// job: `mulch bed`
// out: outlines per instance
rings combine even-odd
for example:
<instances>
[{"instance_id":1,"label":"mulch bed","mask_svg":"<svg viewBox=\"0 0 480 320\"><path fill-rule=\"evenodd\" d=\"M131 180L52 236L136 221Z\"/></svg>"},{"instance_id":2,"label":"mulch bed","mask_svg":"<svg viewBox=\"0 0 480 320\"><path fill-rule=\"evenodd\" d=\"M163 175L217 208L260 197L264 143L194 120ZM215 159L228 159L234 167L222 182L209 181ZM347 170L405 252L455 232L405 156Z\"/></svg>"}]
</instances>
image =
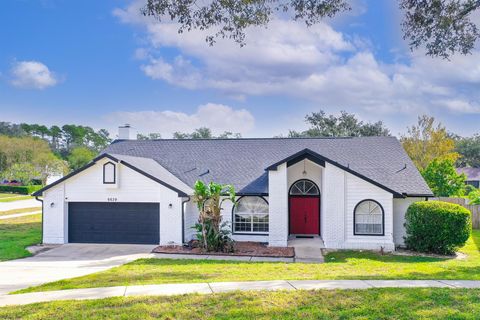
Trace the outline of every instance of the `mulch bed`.
<instances>
[{"instance_id":1,"label":"mulch bed","mask_svg":"<svg viewBox=\"0 0 480 320\"><path fill-rule=\"evenodd\" d=\"M267 257L290 258L294 257L295 253L293 247L269 247L265 244L256 242L235 242L234 247L234 252L227 253L225 252L204 252L201 248L188 246L180 246L176 245L168 246L159 246L151 251L155 253L174 254L183 254L206 255L233 256L246 256Z\"/></svg>"}]
</instances>

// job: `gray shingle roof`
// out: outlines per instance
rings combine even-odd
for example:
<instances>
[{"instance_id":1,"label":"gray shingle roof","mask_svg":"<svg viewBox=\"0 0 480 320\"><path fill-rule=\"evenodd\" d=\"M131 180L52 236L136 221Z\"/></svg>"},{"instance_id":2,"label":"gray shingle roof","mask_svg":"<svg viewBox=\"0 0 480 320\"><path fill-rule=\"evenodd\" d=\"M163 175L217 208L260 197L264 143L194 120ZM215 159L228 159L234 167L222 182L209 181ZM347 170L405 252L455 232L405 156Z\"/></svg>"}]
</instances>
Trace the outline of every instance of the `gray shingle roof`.
<instances>
[{"instance_id":1,"label":"gray shingle roof","mask_svg":"<svg viewBox=\"0 0 480 320\"><path fill-rule=\"evenodd\" d=\"M189 186L193 186L196 180L212 181L234 185L238 193L268 193L268 174L266 168L303 150L308 149L361 175L399 194L418 195L431 195L432 193L397 139L393 137L361 137L352 138L270 139L225 139L203 140L117 140L104 150L105 153L153 159L179 179Z\"/></svg>"},{"instance_id":2,"label":"gray shingle roof","mask_svg":"<svg viewBox=\"0 0 480 320\"><path fill-rule=\"evenodd\" d=\"M465 167L463 168L457 168L457 172L460 174L463 173L467 176L467 181L479 181L480 179L480 168L469 167Z\"/></svg>"}]
</instances>

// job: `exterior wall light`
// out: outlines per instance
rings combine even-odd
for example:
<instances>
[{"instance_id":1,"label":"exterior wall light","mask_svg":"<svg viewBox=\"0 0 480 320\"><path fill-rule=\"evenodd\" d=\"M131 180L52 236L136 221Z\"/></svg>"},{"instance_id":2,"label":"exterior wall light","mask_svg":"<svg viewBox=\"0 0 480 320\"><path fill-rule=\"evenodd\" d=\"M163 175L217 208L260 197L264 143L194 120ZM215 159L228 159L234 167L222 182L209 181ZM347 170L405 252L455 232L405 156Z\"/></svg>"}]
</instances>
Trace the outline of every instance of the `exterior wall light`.
<instances>
[{"instance_id":1,"label":"exterior wall light","mask_svg":"<svg viewBox=\"0 0 480 320\"><path fill-rule=\"evenodd\" d=\"M173 207L172 203L171 202L168 206L169 209L172 209Z\"/></svg>"},{"instance_id":2,"label":"exterior wall light","mask_svg":"<svg viewBox=\"0 0 480 320\"><path fill-rule=\"evenodd\" d=\"M52 203L51 201L50 206L52 209L55 205L55 203L53 202Z\"/></svg>"}]
</instances>

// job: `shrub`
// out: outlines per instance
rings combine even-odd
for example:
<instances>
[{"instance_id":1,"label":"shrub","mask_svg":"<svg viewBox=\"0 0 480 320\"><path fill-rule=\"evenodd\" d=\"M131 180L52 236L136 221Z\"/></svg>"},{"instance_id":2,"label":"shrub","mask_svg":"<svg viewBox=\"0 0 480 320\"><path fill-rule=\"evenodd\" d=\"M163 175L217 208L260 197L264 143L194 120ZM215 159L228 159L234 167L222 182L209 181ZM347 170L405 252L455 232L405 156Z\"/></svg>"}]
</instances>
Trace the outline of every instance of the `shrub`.
<instances>
[{"instance_id":1,"label":"shrub","mask_svg":"<svg viewBox=\"0 0 480 320\"><path fill-rule=\"evenodd\" d=\"M471 215L470 211L460 205L438 201L427 201L414 203L409 207L406 213L406 232L405 243L408 249L422 252L442 254L453 254L457 248L463 246L470 236L472 226L471 223Z\"/></svg>"},{"instance_id":2,"label":"shrub","mask_svg":"<svg viewBox=\"0 0 480 320\"><path fill-rule=\"evenodd\" d=\"M194 228L197 232L197 240L201 243L207 243L207 248L204 248L208 251L223 252L234 252L234 241L230 237L231 232L227 222L222 223L218 231L214 228L211 220L206 220L203 225L199 223L195 224ZM203 230L205 230L206 239L203 238Z\"/></svg>"},{"instance_id":3,"label":"shrub","mask_svg":"<svg viewBox=\"0 0 480 320\"><path fill-rule=\"evenodd\" d=\"M18 186L0 185L0 192L4 192L11 193L28 195L42 188L42 186L40 185L19 186Z\"/></svg>"}]
</instances>

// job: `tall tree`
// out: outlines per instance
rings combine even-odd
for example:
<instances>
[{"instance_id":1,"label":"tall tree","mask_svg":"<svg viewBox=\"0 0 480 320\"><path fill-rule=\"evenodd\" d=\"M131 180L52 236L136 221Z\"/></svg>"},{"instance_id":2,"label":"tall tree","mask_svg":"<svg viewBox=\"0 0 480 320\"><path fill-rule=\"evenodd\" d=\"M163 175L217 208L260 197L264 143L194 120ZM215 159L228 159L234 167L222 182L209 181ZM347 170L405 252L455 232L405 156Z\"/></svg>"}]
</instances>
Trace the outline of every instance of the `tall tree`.
<instances>
[{"instance_id":1,"label":"tall tree","mask_svg":"<svg viewBox=\"0 0 480 320\"><path fill-rule=\"evenodd\" d=\"M138 134L137 135L137 140L152 140L161 139L161 134L159 133L149 133L145 135L140 133Z\"/></svg>"},{"instance_id":2,"label":"tall tree","mask_svg":"<svg viewBox=\"0 0 480 320\"><path fill-rule=\"evenodd\" d=\"M267 26L274 14L290 12L294 20L303 20L308 26L319 22L322 18L333 17L336 13L351 9L346 0L267 0L232 1L216 0L208 1L186 0L147 0L147 4L142 10L143 15L153 16L160 20L169 19L179 23L179 33L196 29L214 29L213 34L207 36L206 41L213 45L217 37L232 39L241 45L245 45L245 30L252 26Z\"/></svg>"},{"instance_id":3,"label":"tall tree","mask_svg":"<svg viewBox=\"0 0 480 320\"><path fill-rule=\"evenodd\" d=\"M404 148L418 169L422 171L435 159L441 160L448 159L455 161L460 156L455 151L455 144L453 139L448 134L445 127L440 123L436 124L434 117L424 115L419 117L416 125L409 127L407 135L401 136L401 141Z\"/></svg>"},{"instance_id":4,"label":"tall tree","mask_svg":"<svg viewBox=\"0 0 480 320\"><path fill-rule=\"evenodd\" d=\"M86 147L75 147L68 156L67 159L70 169L75 170L76 170L84 166L90 162L96 155L96 153L90 149Z\"/></svg>"},{"instance_id":5,"label":"tall tree","mask_svg":"<svg viewBox=\"0 0 480 320\"><path fill-rule=\"evenodd\" d=\"M141 9L143 15L152 16L162 21L167 19L179 23L179 34L193 29L212 30L205 40L212 46L217 38L229 38L243 46L247 41L245 34L247 28L254 26L268 26L269 22L277 15L288 16L295 20L300 20L310 26L325 18L334 16L351 9L348 0L261 0L235 1L213 0L209 1L191 0L147 0L146 6ZM463 54L471 53L479 36L477 24L471 17L480 7L480 0L399 0L399 6L404 12L404 18L402 24L404 38L409 41L409 45L412 50L425 46L427 55L447 58L457 52Z\"/></svg>"},{"instance_id":6,"label":"tall tree","mask_svg":"<svg viewBox=\"0 0 480 320\"><path fill-rule=\"evenodd\" d=\"M173 138L176 139L237 139L242 137L240 133L233 133L229 131L226 131L222 133L217 136L213 135L213 134L210 128L205 127L201 127L196 129L191 133L175 132L173 134Z\"/></svg>"},{"instance_id":7,"label":"tall tree","mask_svg":"<svg viewBox=\"0 0 480 320\"><path fill-rule=\"evenodd\" d=\"M439 197L462 196L465 189L465 182L466 178L465 174L457 174L454 164L454 160L442 158L444 159L435 159L422 171L422 175L434 194Z\"/></svg>"},{"instance_id":8,"label":"tall tree","mask_svg":"<svg viewBox=\"0 0 480 320\"><path fill-rule=\"evenodd\" d=\"M2 176L9 177L13 177L17 175L24 181L40 178L45 183L49 176L63 173L66 168L64 161L56 157L52 152L47 142L37 137L12 137L0 136L0 171Z\"/></svg>"},{"instance_id":9,"label":"tall tree","mask_svg":"<svg viewBox=\"0 0 480 320\"><path fill-rule=\"evenodd\" d=\"M312 113L306 116L305 119L306 123L310 125L309 129L303 132L289 131L289 137L343 137L380 136L389 136L390 134L389 130L385 127L382 121L380 121L373 123L365 123L357 119L355 115L342 111L341 112L340 116L328 115L322 110L321 111Z\"/></svg>"},{"instance_id":10,"label":"tall tree","mask_svg":"<svg viewBox=\"0 0 480 320\"><path fill-rule=\"evenodd\" d=\"M213 137L213 133L212 135L211 129L205 127L201 127L196 129L191 133L174 132L173 135L174 139L212 139Z\"/></svg>"},{"instance_id":11,"label":"tall tree","mask_svg":"<svg viewBox=\"0 0 480 320\"><path fill-rule=\"evenodd\" d=\"M457 161L457 165L460 167L480 167L480 135L477 134L471 137L458 137L455 142L455 150L461 155Z\"/></svg>"},{"instance_id":12,"label":"tall tree","mask_svg":"<svg viewBox=\"0 0 480 320\"><path fill-rule=\"evenodd\" d=\"M50 132L52 149L56 152L59 152L60 146L60 141L62 138L62 130L57 126L55 125L50 127Z\"/></svg>"},{"instance_id":13,"label":"tall tree","mask_svg":"<svg viewBox=\"0 0 480 320\"><path fill-rule=\"evenodd\" d=\"M427 55L447 58L451 55L457 52L467 54L471 52L480 36L479 30L476 24L472 19L473 13L480 8L480 0L400 0L400 7L405 11L405 15L402 25L404 33L404 39L408 40L411 48L416 49L420 47L425 47Z\"/></svg>"},{"instance_id":14,"label":"tall tree","mask_svg":"<svg viewBox=\"0 0 480 320\"><path fill-rule=\"evenodd\" d=\"M0 122L0 135L6 135L12 137L18 137L23 136L27 134L22 128L22 126L17 124L13 124L9 122Z\"/></svg>"}]
</instances>

